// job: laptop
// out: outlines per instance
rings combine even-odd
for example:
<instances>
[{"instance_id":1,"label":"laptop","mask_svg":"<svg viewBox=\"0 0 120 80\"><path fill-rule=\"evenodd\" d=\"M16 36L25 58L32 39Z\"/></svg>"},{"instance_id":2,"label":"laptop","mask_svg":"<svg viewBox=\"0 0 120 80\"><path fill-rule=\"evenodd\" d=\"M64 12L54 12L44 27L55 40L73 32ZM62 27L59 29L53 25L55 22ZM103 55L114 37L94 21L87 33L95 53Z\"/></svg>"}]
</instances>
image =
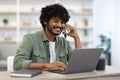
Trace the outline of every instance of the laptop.
<instances>
[{"instance_id":1,"label":"laptop","mask_svg":"<svg viewBox=\"0 0 120 80\"><path fill-rule=\"evenodd\" d=\"M96 64L97 66L98 61L103 50L103 48L88 48L86 49L76 49L72 51L72 54L68 62L68 64L65 71L53 70L49 70L52 72L64 74L71 74L76 73L89 72L94 71L96 68Z\"/></svg>"}]
</instances>

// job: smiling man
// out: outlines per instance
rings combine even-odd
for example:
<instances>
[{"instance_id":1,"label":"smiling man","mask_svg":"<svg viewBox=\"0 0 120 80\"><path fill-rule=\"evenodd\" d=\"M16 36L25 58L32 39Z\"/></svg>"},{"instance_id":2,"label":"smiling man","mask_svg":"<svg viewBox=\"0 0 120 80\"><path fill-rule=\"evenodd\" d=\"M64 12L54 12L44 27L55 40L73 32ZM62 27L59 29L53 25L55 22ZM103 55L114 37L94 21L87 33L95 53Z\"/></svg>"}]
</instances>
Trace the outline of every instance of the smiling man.
<instances>
[{"instance_id":1,"label":"smiling man","mask_svg":"<svg viewBox=\"0 0 120 80\"><path fill-rule=\"evenodd\" d=\"M66 24L69 20L70 17L67 10L61 5L59 4L53 4L42 8L40 18L40 22L42 25L43 29L42 31L34 32L36 33L26 34L23 38L23 40L18 49L14 59L14 66L13 64L14 70L25 69L37 69L46 70L52 69L65 70L67 63L68 60L71 54L72 49L68 41L63 37L57 36L60 35L63 30L64 29L68 29L71 31L66 35L73 37L75 45L75 48L81 48L81 45L79 36L75 28L75 27L72 26L68 24Z\"/></svg>"}]
</instances>

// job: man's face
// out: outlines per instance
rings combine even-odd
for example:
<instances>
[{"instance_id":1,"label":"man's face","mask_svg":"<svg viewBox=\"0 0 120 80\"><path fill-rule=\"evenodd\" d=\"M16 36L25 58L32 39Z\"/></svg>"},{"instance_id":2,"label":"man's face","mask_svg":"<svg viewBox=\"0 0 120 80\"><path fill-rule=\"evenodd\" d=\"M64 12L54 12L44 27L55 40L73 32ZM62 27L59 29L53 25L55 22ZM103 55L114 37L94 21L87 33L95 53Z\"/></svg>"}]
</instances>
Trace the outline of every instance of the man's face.
<instances>
[{"instance_id":1,"label":"man's face","mask_svg":"<svg viewBox=\"0 0 120 80\"><path fill-rule=\"evenodd\" d=\"M46 28L49 33L53 35L57 35L56 36L60 34L64 28L62 25L63 25L63 23L61 19L57 17L52 17L54 18L51 18L47 24Z\"/></svg>"}]
</instances>

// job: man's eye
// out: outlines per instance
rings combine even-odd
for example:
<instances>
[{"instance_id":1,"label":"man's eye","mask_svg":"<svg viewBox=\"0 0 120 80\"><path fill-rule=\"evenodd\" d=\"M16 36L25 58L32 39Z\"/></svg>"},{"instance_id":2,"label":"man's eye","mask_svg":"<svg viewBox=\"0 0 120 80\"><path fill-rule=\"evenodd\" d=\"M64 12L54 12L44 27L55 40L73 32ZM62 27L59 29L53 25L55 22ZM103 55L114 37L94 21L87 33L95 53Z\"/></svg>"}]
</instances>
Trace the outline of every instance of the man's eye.
<instances>
[{"instance_id":1,"label":"man's eye","mask_svg":"<svg viewBox=\"0 0 120 80\"><path fill-rule=\"evenodd\" d=\"M53 21L56 23L58 23L58 21Z\"/></svg>"}]
</instances>

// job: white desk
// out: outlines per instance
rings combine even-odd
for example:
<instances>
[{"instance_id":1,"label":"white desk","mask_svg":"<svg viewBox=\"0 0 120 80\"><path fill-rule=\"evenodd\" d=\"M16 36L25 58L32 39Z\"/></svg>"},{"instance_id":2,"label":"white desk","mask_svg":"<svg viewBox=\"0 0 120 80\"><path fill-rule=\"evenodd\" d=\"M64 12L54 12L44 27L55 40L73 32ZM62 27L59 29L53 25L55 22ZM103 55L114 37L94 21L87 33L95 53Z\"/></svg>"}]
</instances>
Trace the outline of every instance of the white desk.
<instances>
[{"instance_id":1,"label":"white desk","mask_svg":"<svg viewBox=\"0 0 120 80\"><path fill-rule=\"evenodd\" d=\"M10 77L10 73L5 71L1 72L3 71L0 72L0 80L120 80L120 66L119 68L117 67L113 67L107 66L105 71L100 71L88 72L84 73L70 74L65 75L61 74L53 73L45 71L43 71L43 73L31 78L22 78L14 77Z\"/></svg>"}]
</instances>

